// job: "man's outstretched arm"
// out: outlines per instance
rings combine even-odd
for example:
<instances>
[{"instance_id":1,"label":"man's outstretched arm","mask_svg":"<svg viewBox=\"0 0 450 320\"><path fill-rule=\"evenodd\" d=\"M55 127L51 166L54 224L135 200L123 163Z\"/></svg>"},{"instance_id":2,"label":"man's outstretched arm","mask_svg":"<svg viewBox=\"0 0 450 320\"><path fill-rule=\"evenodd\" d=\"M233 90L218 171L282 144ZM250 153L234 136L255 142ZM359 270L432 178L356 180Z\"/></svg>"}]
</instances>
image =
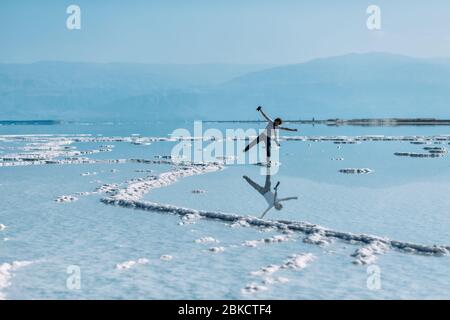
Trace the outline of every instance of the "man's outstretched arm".
<instances>
[{"instance_id":1,"label":"man's outstretched arm","mask_svg":"<svg viewBox=\"0 0 450 320\"><path fill-rule=\"evenodd\" d=\"M294 196L296 197L292 197L282 198L277 201L279 202L293 200L298 200L298 197Z\"/></svg>"},{"instance_id":2,"label":"man's outstretched arm","mask_svg":"<svg viewBox=\"0 0 450 320\"><path fill-rule=\"evenodd\" d=\"M283 127L278 127L279 130L283 130L288 131L297 132L298 130L299 129L295 129Z\"/></svg>"},{"instance_id":3,"label":"man's outstretched arm","mask_svg":"<svg viewBox=\"0 0 450 320\"><path fill-rule=\"evenodd\" d=\"M260 112L267 121L273 122L273 121L268 115L267 117L267 113L266 115L264 111L263 111L261 106L258 106L258 108L256 110Z\"/></svg>"}]
</instances>

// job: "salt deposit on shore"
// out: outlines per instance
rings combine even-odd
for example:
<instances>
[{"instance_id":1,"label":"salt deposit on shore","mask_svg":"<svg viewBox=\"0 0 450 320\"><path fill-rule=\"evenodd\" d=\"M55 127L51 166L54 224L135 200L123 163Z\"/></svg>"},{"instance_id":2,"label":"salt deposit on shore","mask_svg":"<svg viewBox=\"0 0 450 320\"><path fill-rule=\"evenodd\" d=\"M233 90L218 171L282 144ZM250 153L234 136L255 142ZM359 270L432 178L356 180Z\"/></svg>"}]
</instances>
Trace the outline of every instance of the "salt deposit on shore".
<instances>
[{"instance_id":1,"label":"salt deposit on shore","mask_svg":"<svg viewBox=\"0 0 450 320\"><path fill-rule=\"evenodd\" d=\"M320 229L317 231L307 235L303 240L303 242L311 244L313 244L321 246L326 246L332 243L334 241L333 240L325 235L325 231Z\"/></svg>"},{"instance_id":2,"label":"salt deposit on shore","mask_svg":"<svg viewBox=\"0 0 450 320\"><path fill-rule=\"evenodd\" d=\"M99 173L95 172L85 172L87 173L82 173L79 175L84 176L89 176L96 175Z\"/></svg>"},{"instance_id":3,"label":"salt deposit on shore","mask_svg":"<svg viewBox=\"0 0 450 320\"><path fill-rule=\"evenodd\" d=\"M261 244L265 244L276 243L286 242L292 240L292 234L284 234L282 235L277 235L270 237L262 239L256 240L247 240L245 241L240 245L250 247L255 247Z\"/></svg>"},{"instance_id":4,"label":"salt deposit on shore","mask_svg":"<svg viewBox=\"0 0 450 320\"><path fill-rule=\"evenodd\" d=\"M46 149L55 149L59 150L63 147L75 143L109 143L113 142L120 143L133 143L137 141L140 143L146 143L170 141L172 142L183 141L201 141L199 140L210 141L217 140L216 137L208 136L200 137L178 137L174 136L170 137L141 137L137 138L132 136L118 137L94 136L87 134L85 135L81 134L73 135L65 134L61 135L55 134L46 134L42 135L36 134L31 135L0 135L0 141L5 142L19 142L28 143L28 148L43 150ZM359 142L374 141L394 141L415 142L419 144L430 142L450 142L450 135L438 135L426 136L422 135L400 136L372 135L360 135L358 136L280 136L279 141L330 142L338 144L354 144ZM229 136L220 141L225 141L240 140L247 141L253 138L253 136ZM104 151L112 149L115 145L108 144L99 146ZM221 157L221 159L230 159L227 157Z\"/></svg>"},{"instance_id":5,"label":"salt deposit on shore","mask_svg":"<svg viewBox=\"0 0 450 320\"><path fill-rule=\"evenodd\" d=\"M437 158L442 157L445 155L442 153L424 153L406 152L395 152L394 155L399 156L405 157L424 158Z\"/></svg>"},{"instance_id":6,"label":"salt deposit on shore","mask_svg":"<svg viewBox=\"0 0 450 320\"><path fill-rule=\"evenodd\" d=\"M278 220L264 220L253 217L244 217L236 214L217 211L198 210L146 201L142 201L142 197L152 189L164 187L176 182L181 178L223 170L223 163L177 163L169 156L160 156L154 159L91 159L84 156L104 152L108 152L112 150L110 143L132 143L137 141L136 137L105 137L86 135L4 135L0 137L1 142L27 143L21 147L15 147L15 153L0 155L0 167L31 165L93 164L98 163L108 164L125 163L174 165L173 170L156 175L133 179L121 184L103 185L93 192L87 193L78 193L79 196L97 193L103 193L108 196L100 200L106 204L156 212L173 214L181 216L181 225L193 223L200 218L222 221L233 227L256 227L260 229L277 229L283 231L299 232L305 234L304 242L316 245L326 245L337 239L362 246L354 252L355 262L363 264L373 262L373 256L394 249L404 252L437 256L449 255L450 246L438 246L422 245L376 237L371 235L349 233L337 231L306 222ZM370 136L290 136L280 137L280 141L321 142L330 142L338 144L355 144L370 141L390 141L426 143L435 143L450 142L450 136L393 136ZM423 147L426 152L420 153L398 152L397 156L426 157L439 157L447 154L447 149L440 147ZM208 140L208 138L196 137L186 138L168 137L139 137L139 143L149 143L157 141ZM85 150L78 150L71 144L78 143L97 143L104 144L97 149ZM364 174L371 173L372 169L364 168L345 168L338 171L342 173L355 174ZM54 200L58 202L70 202L78 200L77 196L63 195ZM245 245L254 246L264 242L260 240L249 240ZM225 139L238 140L244 140L248 138L236 137Z\"/></svg>"},{"instance_id":7,"label":"salt deposit on shore","mask_svg":"<svg viewBox=\"0 0 450 320\"><path fill-rule=\"evenodd\" d=\"M202 243L200 244L209 243L218 243L219 241L212 237L203 237L199 239L197 239L193 242L198 243Z\"/></svg>"},{"instance_id":8,"label":"salt deposit on shore","mask_svg":"<svg viewBox=\"0 0 450 320\"><path fill-rule=\"evenodd\" d=\"M225 248L223 247L212 247L208 249L210 252L216 253L219 253L225 251Z\"/></svg>"},{"instance_id":9,"label":"salt deposit on shore","mask_svg":"<svg viewBox=\"0 0 450 320\"><path fill-rule=\"evenodd\" d=\"M376 255L382 254L388 251L388 245L385 243L378 240L375 240L362 247L357 249L352 255L356 259L352 262L355 264L371 264L376 263L377 259Z\"/></svg>"},{"instance_id":10,"label":"salt deposit on shore","mask_svg":"<svg viewBox=\"0 0 450 320\"><path fill-rule=\"evenodd\" d=\"M307 254L295 254L290 257L284 263L281 267L281 269L292 269L296 270L303 269L311 263L315 258L314 254L309 253L305 253Z\"/></svg>"},{"instance_id":11,"label":"salt deposit on shore","mask_svg":"<svg viewBox=\"0 0 450 320\"><path fill-rule=\"evenodd\" d=\"M430 153L439 153L443 154L448 153L448 152L447 148L441 147L424 147L423 149L429 152Z\"/></svg>"},{"instance_id":12,"label":"salt deposit on shore","mask_svg":"<svg viewBox=\"0 0 450 320\"><path fill-rule=\"evenodd\" d=\"M171 141L172 142L189 140L194 141L200 140L209 141L215 140L215 137L141 137L137 138L132 136L124 137L109 137L86 135L56 135L49 134L45 135L0 135L0 142L25 143L24 146L9 148L22 152L0 155L0 167L7 167L37 165L102 164L108 164L133 162L138 163L172 164L176 160L169 156L159 156L156 160L140 159L90 159L85 156L99 153L112 151L114 146L109 143L118 143L149 144L153 142ZM400 136L367 135L363 136L280 136L279 141L320 142L331 142L339 145L344 144L357 144L370 141L381 141L390 142L394 141L415 143L417 144L450 142L450 135L432 136ZM409 152L395 152L396 156L422 157L432 158L444 156L447 152L447 148L430 148L427 153ZM77 143L102 143L98 149L80 150L71 145ZM233 141L242 140L247 141L250 137L226 137L221 141ZM235 161L236 157L217 157L219 162L228 163ZM7 151L9 147L2 147ZM335 158L336 161L343 158Z\"/></svg>"},{"instance_id":13,"label":"salt deposit on shore","mask_svg":"<svg viewBox=\"0 0 450 320\"><path fill-rule=\"evenodd\" d=\"M69 195L63 195L58 197L53 201L61 203L72 202L77 201L78 199L77 197Z\"/></svg>"},{"instance_id":14,"label":"salt deposit on shore","mask_svg":"<svg viewBox=\"0 0 450 320\"><path fill-rule=\"evenodd\" d=\"M200 189L195 189L191 191L193 194L201 194L206 193L206 190Z\"/></svg>"},{"instance_id":15,"label":"salt deposit on shore","mask_svg":"<svg viewBox=\"0 0 450 320\"><path fill-rule=\"evenodd\" d=\"M26 267L34 263L33 261L15 261L11 263L6 263L0 264L0 300L5 300L6 298L6 294L2 291L6 288L9 287L11 283L10 281L13 276L14 276L14 272L21 268Z\"/></svg>"},{"instance_id":16,"label":"salt deposit on shore","mask_svg":"<svg viewBox=\"0 0 450 320\"><path fill-rule=\"evenodd\" d=\"M426 158L437 158L445 156L448 152L447 148L441 147L424 147L423 150L427 151L426 153L412 152L395 152L394 155L404 157Z\"/></svg>"},{"instance_id":17,"label":"salt deposit on shore","mask_svg":"<svg viewBox=\"0 0 450 320\"><path fill-rule=\"evenodd\" d=\"M166 255L162 255L160 258L160 260L167 261L169 261L173 259L174 258L170 255L164 254Z\"/></svg>"},{"instance_id":18,"label":"salt deposit on shore","mask_svg":"<svg viewBox=\"0 0 450 320\"><path fill-rule=\"evenodd\" d=\"M251 283L249 284L248 284L241 290L242 294L252 294L257 292L269 290L267 286L255 283Z\"/></svg>"},{"instance_id":19,"label":"salt deposit on shore","mask_svg":"<svg viewBox=\"0 0 450 320\"><path fill-rule=\"evenodd\" d=\"M138 200L152 189L159 188L175 183L179 178L202 174L220 170L224 167L218 164L193 164L189 166L180 166L171 171L163 173L158 176L149 176L145 178L141 178L131 183L124 189L120 189L110 198L120 200Z\"/></svg>"},{"instance_id":20,"label":"salt deposit on shore","mask_svg":"<svg viewBox=\"0 0 450 320\"><path fill-rule=\"evenodd\" d=\"M191 213L193 214L187 214L181 217L181 221L180 221L179 225L192 224L194 224L197 220L201 219L201 216L195 213Z\"/></svg>"},{"instance_id":21,"label":"salt deposit on shore","mask_svg":"<svg viewBox=\"0 0 450 320\"><path fill-rule=\"evenodd\" d=\"M369 174L373 172L374 171L368 168L344 168L339 170L339 172L346 174Z\"/></svg>"},{"instance_id":22,"label":"salt deposit on shore","mask_svg":"<svg viewBox=\"0 0 450 320\"><path fill-rule=\"evenodd\" d=\"M336 239L354 244L366 245L376 241L383 243L388 247L403 252L434 256L449 256L450 246L423 245L393 240L365 234L355 234L348 232L343 232L337 231L306 222L298 221L274 220L264 220L254 217L243 217L239 215L217 211L210 211L198 210L162 204L146 201L131 200L112 198L105 198L101 201L106 204L122 206L123 207L143 210L162 213L174 214L182 217L188 215L196 215L203 218L217 220L232 224L238 221L245 221L249 226L261 228L265 228L270 227L282 230L289 230L304 233L308 235L319 233L323 238ZM323 240L313 244L324 244Z\"/></svg>"},{"instance_id":23,"label":"salt deposit on shore","mask_svg":"<svg viewBox=\"0 0 450 320\"><path fill-rule=\"evenodd\" d=\"M245 286L240 292L244 294L249 294L256 293L262 290L268 290L267 285L271 285L279 283L285 283L289 281L289 279L285 277L275 277L272 275L282 270L290 269L298 271L307 267L316 257L310 253L304 254L293 254L280 265L273 264L263 267L256 271L250 272L250 275L262 278L261 283L257 283L253 282Z\"/></svg>"},{"instance_id":24,"label":"salt deposit on shore","mask_svg":"<svg viewBox=\"0 0 450 320\"><path fill-rule=\"evenodd\" d=\"M144 258L141 258L137 260L132 260L123 262L116 265L116 269L120 270L124 270L129 269L135 266L140 265L144 265L149 263L150 262L148 259Z\"/></svg>"}]
</instances>

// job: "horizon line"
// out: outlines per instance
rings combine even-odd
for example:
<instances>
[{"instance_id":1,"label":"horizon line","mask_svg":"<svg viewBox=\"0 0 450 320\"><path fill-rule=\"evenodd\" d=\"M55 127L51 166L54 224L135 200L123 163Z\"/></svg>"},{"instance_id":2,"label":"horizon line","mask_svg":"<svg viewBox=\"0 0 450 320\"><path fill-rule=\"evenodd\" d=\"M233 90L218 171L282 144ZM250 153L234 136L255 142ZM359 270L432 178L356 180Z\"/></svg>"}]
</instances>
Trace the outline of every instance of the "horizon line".
<instances>
[{"instance_id":1,"label":"horizon line","mask_svg":"<svg viewBox=\"0 0 450 320\"><path fill-rule=\"evenodd\" d=\"M259 66L276 66L300 64L312 62L318 60L329 59L354 55L362 55L381 54L416 59L429 60L450 59L450 56L417 56L400 53L381 51L365 51L361 52L355 51L351 52L327 56L319 56L301 61L293 62L257 62L253 63L237 62L197 62L193 63L175 62L141 62L119 61L110 61L106 62L94 61L58 60L38 60L30 62L8 62L0 61L0 65L27 65L43 63L55 63L78 64L87 64L110 65L118 64L139 65L152 65L169 66L167 65L176 66L210 66L214 65Z\"/></svg>"}]
</instances>

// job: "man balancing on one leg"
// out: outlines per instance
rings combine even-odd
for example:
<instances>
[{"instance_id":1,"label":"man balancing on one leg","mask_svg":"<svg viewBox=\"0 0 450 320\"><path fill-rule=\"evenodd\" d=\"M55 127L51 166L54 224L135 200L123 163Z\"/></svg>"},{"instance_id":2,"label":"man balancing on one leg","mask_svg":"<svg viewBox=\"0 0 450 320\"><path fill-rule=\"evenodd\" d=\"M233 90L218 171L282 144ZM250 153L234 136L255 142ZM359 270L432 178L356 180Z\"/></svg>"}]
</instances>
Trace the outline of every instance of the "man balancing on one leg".
<instances>
[{"instance_id":1,"label":"man balancing on one leg","mask_svg":"<svg viewBox=\"0 0 450 320\"><path fill-rule=\"evenodd\" d=\"M271 164L270 160L271 154L271 141L273 136L277 145L280 146L278 139L277 129L281 130L292 131L297 131L297 129L292 129L279 126L283 123L281 118L277 118L273 120L264 113L261 106L258 106L257 111L259 111L268 122L268 123L264 131L254 140L245 147L244 152L247 152L249 149L258 144L262 141L265 143L266 149L267 165L270 166Z\"/></svg>"}]
</instances>

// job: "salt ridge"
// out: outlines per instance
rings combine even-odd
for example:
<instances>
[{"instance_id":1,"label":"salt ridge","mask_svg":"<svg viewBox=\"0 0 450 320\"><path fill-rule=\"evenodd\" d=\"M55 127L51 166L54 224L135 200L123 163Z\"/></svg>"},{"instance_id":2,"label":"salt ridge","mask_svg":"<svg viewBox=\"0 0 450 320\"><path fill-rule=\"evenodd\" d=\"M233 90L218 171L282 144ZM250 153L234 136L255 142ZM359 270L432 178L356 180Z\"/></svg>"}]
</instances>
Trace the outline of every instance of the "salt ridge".
<instances>
[{"instance_id":1,"label":"salt ridge","mask_svg":"<svg viewBox=\"0 0 450 320\"><path fill-rule=\"evenodd\" d=\"M170 205L157 203L154 202L115 198L101 198L102 203L129 208L178 215L182 217L188 215L195 215L203 218L222 221L230 224L244 222L251 226L261 228L275 228L281 230L290 230L307 234L307 235L320 234L323 238L336 239L352 243L358 243L364 245L370 245L375 242L384 244L388 247L404 252L435 256L448 256L450 251L450 246L442 245L424 245L388 239L366 234L356 234L348 232L343 232L330 229L314 224L308 222L298 221L274 220L264 220L250 216L244 217L236 214L217 211L210 211L198 210ZM315 243L312 241L308 243L320 244L324 244L323 240Z\"/></svg>"}]
</instances>

